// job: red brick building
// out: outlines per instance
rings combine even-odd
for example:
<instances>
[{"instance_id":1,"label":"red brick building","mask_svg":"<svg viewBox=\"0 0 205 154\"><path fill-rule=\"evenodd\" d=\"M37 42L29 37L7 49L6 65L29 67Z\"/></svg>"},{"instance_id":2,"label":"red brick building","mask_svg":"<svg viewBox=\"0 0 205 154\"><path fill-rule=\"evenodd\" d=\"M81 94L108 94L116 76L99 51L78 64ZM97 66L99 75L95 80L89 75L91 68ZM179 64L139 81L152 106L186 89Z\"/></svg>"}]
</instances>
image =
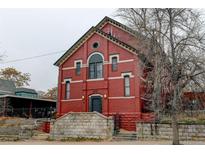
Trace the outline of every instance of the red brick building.
<instances>
[{"instance_id":1,"label":"red brick building","mask_svg":"<svg viewBox=\"0 0 205 154\"><path fill-rule=\"evenodd\" d=\"M149 119L151 114L142 113L142 107L145 100L144 95L144 83L146 75L144 74L146 65L148 65L146 58L146 56L149 52L149 48L142 40L141 36L131 29L120 23L112 19L105 17L102 21L95 26L90 28L70 49L68 49L64 55L54 64L59 67L58 92L58 101L57 110L59 115L62 115L68 112L89 112L96 111L106 115L120 115L120 127L129 130L135 130L135 124L136 120Z\"/></svg>"}]
</instances>

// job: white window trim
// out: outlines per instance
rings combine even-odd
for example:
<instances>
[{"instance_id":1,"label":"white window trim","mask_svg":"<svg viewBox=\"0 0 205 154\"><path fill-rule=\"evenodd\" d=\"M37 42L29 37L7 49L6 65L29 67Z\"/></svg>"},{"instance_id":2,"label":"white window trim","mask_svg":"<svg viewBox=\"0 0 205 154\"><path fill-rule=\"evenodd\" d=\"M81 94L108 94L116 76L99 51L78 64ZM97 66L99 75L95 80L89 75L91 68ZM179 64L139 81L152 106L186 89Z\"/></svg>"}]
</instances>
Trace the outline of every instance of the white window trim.
<instances>
[{"instance_id":1,"label":"white window trim","mask_svg":"<svg viewBox=\"0 0 205 154\"><path fill-rule=\"evenodd\" d=\"M109 58L109 63L112 64L112 59L113 57L117 57L117 63L119 63L119 54L112 54L114 55L110 55Z\"/></svg>"},{"instance_id":2,"label":"white window trim","mask_svg":"<svg viewBox=\"0 0 205 154\"><path fill-rule=\"evenodd\" d=\"M102 53L98 52L94 52L90 54L87 59L87 66L89 66L89 61L92 56L96 54L100 54L98 55L102 56L103 60L103 65L104 63L104 57Z\"/></svg>"},{"instance_id":3,"label":"white window trim","mask_svg":"<svg viewBox=\"0 0 205 154\"><path fill-rule=\"evenodd\" d=\"M62 70L68 70L75 69L75 67L66 67L62 68Z\"/></svg>"},{"instance_id":4,"label":"white window trim","mask_svg":"<svg viewBox=\"0 0 205 154\"><path fill-rule=\"evenodd\" d=\"M132 62L135 60L133 59L126 59L128 60L123 60L119 61L119 63L123 63Z\"/></svg>"},{"instance_id":5,"label":"white window trim","mask_svg":"<svg viewBox=\"0 0 205 154\"><path fill-rule=\"evenodd\" d=\"M74 63L74 67L75 69L77 67L77 63L80 62L81 64L81 69L82 67L82 60L75 60Z\"/></svg>"},{"instance_id":6,"label":"white window trim","mask_svg":"<svg viewBox=\"0 0 205 154\"><path fill-rule=\"evenodd\" d=\"M133 73L131 72L127 72L125 73L121 73L121 77L125 78L123 77L125 76L129 76L130 78L135 76L131 74Z\"/></svg>"},{"instance_id":7,"label":"white window trim","mask_svg":"<svg viewBox=\"0 0 205 154\"><path fill-rule=\"evenodd\" d=\"M124 76L128 75L130 78L134 78L134 75L132 75L132 72L127 72L125 73L121 73L121 76L109 77L108 78L109 80L120 79L124 79Z\"/></svg>"},{"instance_id":8,"label":"white window trim","mask_svg":"<svg viewBox=\"0 0 205 154\"><path fill-rule=\"evenodd\" d=\"M129 96L125 97L127 96L121 96L123 97L120 96L118 97L108 97L108 99L132 99L136 97L134 96Z\"/></svg>"},{"instance_id":9,"label":"white window trim","mask_svg":"<svg viewBox=\"0 0 205 154\"><path fill-rule=\"evenodd\" d=\"M95 96L99 96L103 98L103 95L99 94L92 94L88 96L90 97Z\"/></svg>"},{"instance_id":10,"label":"white window trim","mask_svg":"<svg viewBox=\"0 0 205 154\"><path fill-rule=\"evenodd\" d=\"M81 101L83 99L81 98L79 99L72 99L62 100L60 101L64 102L77 101Z\"/></svg>"},{"instance_id":11,"label":"white window trim","mask_svg":"<svg viewBox=\"0 0 205 154\"><path fill-rule=\"evenodd\" d=\"M100 81L105 79L103 78L98 78L94 79L88 79L85 81Z\"/></svg>"},{"instance_id":12,"label":"white window trim","mask_svg":"<svg viewBox=\"0 0 205 154\"><path fill-rule=\"evenodd\" d=\"M119 79L123 79L123 77L121 76L117 76L115 77L108 77L109 80Z\"/></svg>"},{"instance_id":13,"label":"white window trim","mask_svg":"<svg viewBox=\"0 0 205 154\"><path fill-rule=\"evenodd\" d=\"M70 83L72 79L70 78L65 78L64 81L65 84L68 80Z\"/></svg>"},{"instance_id":14,"label":"white window trim","mask_svg":"<svg viewBox=\"0 0 205 154\"><path fill-rule=\"evenodd\" d=\"M61 83L64 84L67 82L65 81L69 81L71 83L80 83L84 81L82 80L73 80L70 78L66 79L63 79L65 80Z\"/></svg>"}]
</instances>

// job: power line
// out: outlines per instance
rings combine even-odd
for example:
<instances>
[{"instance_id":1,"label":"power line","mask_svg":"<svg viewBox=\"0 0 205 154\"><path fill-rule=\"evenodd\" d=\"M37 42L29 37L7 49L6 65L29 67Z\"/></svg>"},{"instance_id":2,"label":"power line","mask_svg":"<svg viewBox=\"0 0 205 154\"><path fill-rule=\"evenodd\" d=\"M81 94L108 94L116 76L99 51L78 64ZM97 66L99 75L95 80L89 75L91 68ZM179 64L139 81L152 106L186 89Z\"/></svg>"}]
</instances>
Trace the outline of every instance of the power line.
<instances>
[{"instance_id":1,"label":"power line","mask_svg":"<svg viewBox=\"0 0 205 154\"><path fill-rule=\"evenodd\" d=\"M34 59L38 58L52 55L60 53L65 52L65 49L64 51L60 51L56 52L48 53L40 55L29 57L18 59L11 60L9 61L3 62L0 64L5 64L9 63L22 61Z\"/></svg>"}]
</instances>

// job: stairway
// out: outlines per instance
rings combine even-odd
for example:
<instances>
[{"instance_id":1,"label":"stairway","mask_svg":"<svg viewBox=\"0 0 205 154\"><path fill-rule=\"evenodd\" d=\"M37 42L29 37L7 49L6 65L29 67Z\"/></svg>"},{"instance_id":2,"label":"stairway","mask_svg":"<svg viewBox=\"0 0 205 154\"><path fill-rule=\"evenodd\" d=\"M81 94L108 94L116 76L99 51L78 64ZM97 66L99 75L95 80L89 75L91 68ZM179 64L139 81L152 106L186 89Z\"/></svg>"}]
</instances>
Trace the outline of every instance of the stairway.
<instances>
[{"instance_id":1,"label":"stairway","mask_svg":"<svg viewBox=\"0 0 205 154\"><path fill-rule=\"evenodd\" d=\"M120 130L120 132L114 135L113 138L114 141L132 141L137 140L137 136L136 132L121 132Z\"/></svg>"},{"instance_id":2,"label":"stairway","mask_svg":"<svg viewBox=\"0 0 205 154\"><path fill-rule=\"evenodd\" d=\"M47 133L45 133L37 130L35 131L34 132L32 138L34 140L47 140L49 138L49 134Z\"/></svg>"}]
</instances>

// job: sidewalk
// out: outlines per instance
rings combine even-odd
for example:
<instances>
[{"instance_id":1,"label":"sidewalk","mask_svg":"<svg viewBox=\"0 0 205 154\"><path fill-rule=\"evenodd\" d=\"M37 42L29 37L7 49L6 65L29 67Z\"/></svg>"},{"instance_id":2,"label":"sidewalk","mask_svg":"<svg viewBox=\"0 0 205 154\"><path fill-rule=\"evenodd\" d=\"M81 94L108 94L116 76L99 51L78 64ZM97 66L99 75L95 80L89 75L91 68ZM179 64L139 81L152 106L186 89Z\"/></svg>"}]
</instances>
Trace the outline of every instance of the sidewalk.
<instances>
[{"instance_id":1,"label":"sidewalk","mask_svg":"<svg viewBox=\"0 0 205 154\"><path fill-rule=\"evenodd\" d=\"M71 142L53 141L31 140L25 140L25 141L7 142L0 142L0 145L171 145L172 142L170 141L111 141L93 142ZM181 144L190 145L205 145L205 142L199 141L181 141Z\"/></svg>"}]
</instances>

